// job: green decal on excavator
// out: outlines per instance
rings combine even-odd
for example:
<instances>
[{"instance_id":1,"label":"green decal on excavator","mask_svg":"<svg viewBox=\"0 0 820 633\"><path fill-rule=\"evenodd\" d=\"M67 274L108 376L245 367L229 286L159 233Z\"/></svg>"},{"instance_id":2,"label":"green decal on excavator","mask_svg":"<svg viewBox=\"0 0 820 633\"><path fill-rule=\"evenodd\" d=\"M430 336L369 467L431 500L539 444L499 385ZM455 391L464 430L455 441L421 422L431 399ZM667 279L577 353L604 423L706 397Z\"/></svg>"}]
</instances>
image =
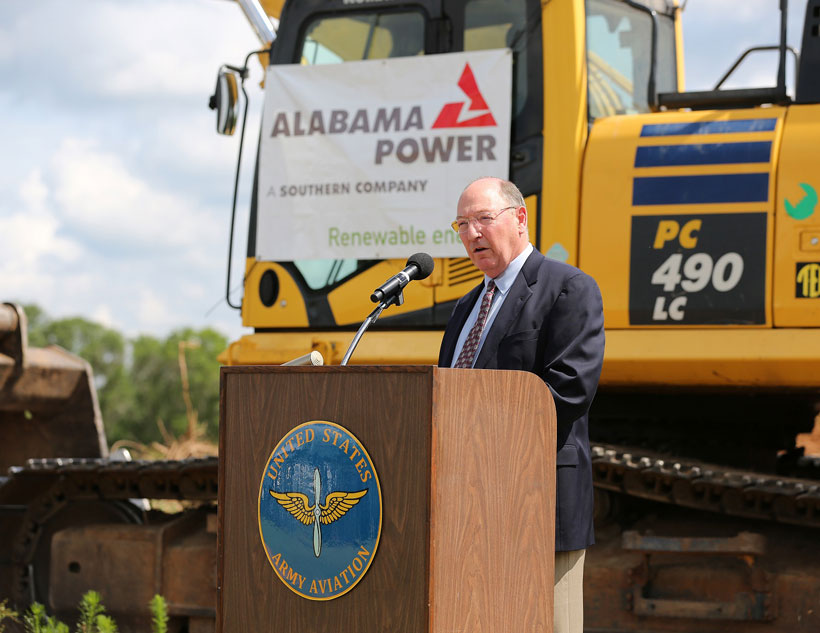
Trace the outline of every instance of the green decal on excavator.
<instances>
[{"instance_id":1,"label":"green decal on excavator","mask_svg":"<svg viewBox=\"0 0 820 633\"><path fill-rule=\"evenodd\" d=\"M813 214L818 201L818 197L816 191L811 185L804 183L800 183L800 186L806 194L796 205L792 205L787 199L784 199L785 208L789 216L797 220L802 220L807 218Z\"/></svg>"}]
</instances>

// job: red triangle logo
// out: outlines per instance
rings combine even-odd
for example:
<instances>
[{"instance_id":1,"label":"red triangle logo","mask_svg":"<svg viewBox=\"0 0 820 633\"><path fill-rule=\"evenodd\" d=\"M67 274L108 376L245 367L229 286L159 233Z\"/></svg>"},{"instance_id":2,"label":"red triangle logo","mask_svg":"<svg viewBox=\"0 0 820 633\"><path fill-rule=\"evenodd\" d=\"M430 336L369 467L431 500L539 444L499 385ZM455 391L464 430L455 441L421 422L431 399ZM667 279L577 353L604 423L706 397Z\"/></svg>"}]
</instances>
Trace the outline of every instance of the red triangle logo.
<instances>
[{"instance_id":1,"label":"red triangle logo","mask_svg":"<svg viewBox=\"0 0 820 633\"><path fill-rule=\"evenodd\" d=\"M485 101L478 87L473 73L468 63L465 67L459 80L458 85L470 101L466 112L484 111L483 113L463 120L459 120L467 102L455 102L446 104L442 109L432 127L433 129L444 128L479 127L495 126L496 122Z\"/></svg>"}]
</instances>

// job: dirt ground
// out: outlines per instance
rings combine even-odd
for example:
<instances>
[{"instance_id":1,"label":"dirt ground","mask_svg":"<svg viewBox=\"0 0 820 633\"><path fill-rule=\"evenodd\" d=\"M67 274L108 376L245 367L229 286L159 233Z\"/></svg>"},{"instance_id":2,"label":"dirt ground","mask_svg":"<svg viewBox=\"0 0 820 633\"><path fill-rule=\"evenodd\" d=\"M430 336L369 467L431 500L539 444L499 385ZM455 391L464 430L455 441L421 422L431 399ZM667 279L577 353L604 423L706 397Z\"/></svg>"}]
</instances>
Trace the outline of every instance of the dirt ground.
<instances>
[{"instance_id":1,"label":"dirt ground","mask_svg":"<svg viewBox=\"0 0 820 633\"><path fill-rule=\"evenodd\" d=\"M818 415L815 420L815 424L811 433L801 434L797 435L796 442L798 447L804 447L806 455L820 456L820 415Z\"/></svg>"}]
</instances>

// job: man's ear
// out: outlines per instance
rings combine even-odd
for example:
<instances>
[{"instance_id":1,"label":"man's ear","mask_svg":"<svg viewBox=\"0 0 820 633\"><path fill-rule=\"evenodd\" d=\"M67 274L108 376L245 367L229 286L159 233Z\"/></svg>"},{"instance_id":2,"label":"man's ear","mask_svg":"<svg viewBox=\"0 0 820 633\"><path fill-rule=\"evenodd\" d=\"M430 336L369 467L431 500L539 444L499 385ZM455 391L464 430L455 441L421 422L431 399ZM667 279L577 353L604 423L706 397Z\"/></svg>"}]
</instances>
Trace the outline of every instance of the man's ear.
<instances>
[{"instance_id":1,"label":"man's ear","mask_svg":"<svg viewBox=\"0 0 820 633\"><path fill-rule=\"evenodd\" d=\"M527 210L525 206L520 206L516 211L516 216L518 221L519 227L519 233L528 233L527 226Z\"/></svg>"}]
</instances>

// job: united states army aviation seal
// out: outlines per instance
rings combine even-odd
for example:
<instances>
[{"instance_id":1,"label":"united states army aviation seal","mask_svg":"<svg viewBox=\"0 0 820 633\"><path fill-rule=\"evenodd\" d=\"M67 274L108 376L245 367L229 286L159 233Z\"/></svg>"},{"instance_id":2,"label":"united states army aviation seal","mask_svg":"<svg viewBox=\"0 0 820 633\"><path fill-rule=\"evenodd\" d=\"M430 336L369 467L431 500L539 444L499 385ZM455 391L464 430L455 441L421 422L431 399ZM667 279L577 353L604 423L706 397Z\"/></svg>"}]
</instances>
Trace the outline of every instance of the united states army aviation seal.
<instances>
[{"instance_id":1,"label":"united states army aviation seal","mask_svg":"<svg viewBox=\"0 0 820 633\"><path fill-rule=\"evenodd\" d=\"M258 517L261 540L268 559L277 576L288 588L304 598L315 600L329 600L347 593L360 581L371 565L380 539L382 515L382 498L377 473L370 457L361 442L347 429L330 421L311 421L295 427L285 435L271 452L260 482Z\"/></svg>"}]
</instances>

